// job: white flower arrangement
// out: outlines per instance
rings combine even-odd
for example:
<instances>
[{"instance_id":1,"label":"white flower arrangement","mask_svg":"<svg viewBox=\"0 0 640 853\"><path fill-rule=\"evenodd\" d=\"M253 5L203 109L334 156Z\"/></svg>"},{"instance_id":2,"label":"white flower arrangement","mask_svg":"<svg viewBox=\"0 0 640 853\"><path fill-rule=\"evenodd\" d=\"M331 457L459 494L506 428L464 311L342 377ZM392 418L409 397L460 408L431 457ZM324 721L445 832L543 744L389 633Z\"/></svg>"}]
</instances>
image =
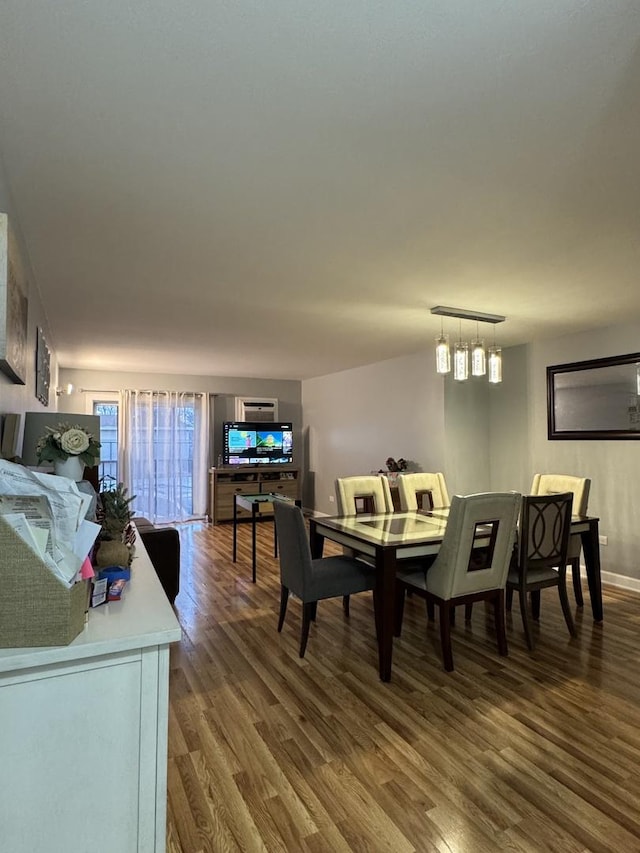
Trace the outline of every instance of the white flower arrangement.
<instances>
[{"instance_id":1,"label":"white flower arrangement","mask_svg":"<svg viewBox=\"0 0 640 853\"><path fill-rule=\"evenodd\" d=\"M72 426L66 423L60 423L54 428L46 427L46 433L38 441L36 447L39 462L53 462L67 459L72 456L79 457L85 466L92 467L96 465L99 459L101 445L91 433L78 425Z\"/></svg>"}]
</instances>

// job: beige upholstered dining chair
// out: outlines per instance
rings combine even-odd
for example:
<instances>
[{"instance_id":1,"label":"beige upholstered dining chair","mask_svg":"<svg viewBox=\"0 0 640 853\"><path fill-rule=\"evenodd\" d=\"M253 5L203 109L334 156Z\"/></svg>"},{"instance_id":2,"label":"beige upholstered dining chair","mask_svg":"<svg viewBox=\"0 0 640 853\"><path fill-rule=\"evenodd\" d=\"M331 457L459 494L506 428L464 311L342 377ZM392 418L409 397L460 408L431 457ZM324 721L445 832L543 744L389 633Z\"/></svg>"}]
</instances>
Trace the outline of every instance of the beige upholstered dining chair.
<instances>
[{"instance_id":1,"label":"beige upholstered dining chair","mask_svg":"<svg viewBox=\"0 0 640 853\"><path fill-rule=\"evenodd\" d=\"M388 480L385 476L373 475L363 475L340 478L336 479L335 488L339 515L356 515L364 513L377 513L394 512L394 507ZM344 547L343 552L346 557L356 558L373 568L374 562L371 557L355 552L352 548ZM349 616L349 594L344 594L343 599L343 607L345 615Z\"/></svg>"},{"instance_id":2,"label":"beige upholstered dining chair","mask_svg":"<svg viewBox=\"0 0 640 853\"><path fill-rule=\"evenodd\" d=\"M335 485L339 515L355 515L363 512L374 513L394 512L394 508L388 480L385 476L369 475L338 478Z\"/></svg>"},{"instance_id":3,"label":"beige upholstered dining chair","mask_svg":"<svg viewBox=\"0 0 640 853\"><path fill-rule=\"evenodd\" d=\"M492 601L499 654L506 655L508 650L505 626L505 586L512 552L521 497L519 493L507 493L488 493L453 497L443 542L435 561L428 571L398 571L396 578L396 635L400 634L405 590L411 590L439 607L440 633L444 668L448 671L454 670L451 643L451 617L453 608L480 600Z\"/></svg>"},{"instance_id":4,"label":"beige upholstered dining chair","mask_svg":"<svg viewBox=\"0 0 640 853\"><path fill-rule=\"evenodd\" d=\"M547 474L535 474L531 488L531 495L549 495L569 492L573 493L573 515L586 515L587 511L591 480L569 475ZM584 606L580 574L581 534L574 534L570 536L567 554L567 565L571 565L573 586L576 602L579 607Z\"/></svg>"},{"instance_id":5,"label":"beige upholstered dining chair","mask_svg":"<svg viewBox=\"0 0 640 853\"><path fill-rule=\"evenodd\" d=\"M450 501L443 473L431 473L421 472L419 473L400 474L397 479L401 510L406 511L427 508L445 508L450 506ZM423 502L427 497L427 504Z\"/></svg>"}]
</instances>

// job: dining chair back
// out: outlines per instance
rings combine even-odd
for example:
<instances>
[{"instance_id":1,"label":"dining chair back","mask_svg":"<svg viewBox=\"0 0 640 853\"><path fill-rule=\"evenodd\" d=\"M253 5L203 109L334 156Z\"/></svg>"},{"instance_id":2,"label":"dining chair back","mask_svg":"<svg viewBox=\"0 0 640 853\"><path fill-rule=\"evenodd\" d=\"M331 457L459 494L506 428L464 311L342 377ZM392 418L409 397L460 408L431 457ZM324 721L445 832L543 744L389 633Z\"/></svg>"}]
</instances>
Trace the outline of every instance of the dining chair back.
<instances>
[{"instance_id":1,"label":"dining chair back","mask_svg":"<svg viewBox=\"0 0 640 853\"><path fill-rule=\"evenodd\" d=\"M444 539L434 563L427 571L409 572L397 572L396 633L400 631L405 590L410 589L438 606L442 652L445 669L450 672L453 668L450 630L452 609L458 605L468 605L479 600L487 600L493 603L498 650L501 655L507 655L504 606L504 592L514 542L521 495L515 492L505 493L486 493L452 497Z\"/></svg>"},{"instance_id":2,"label":"dining chair back","mask_svg":"<svg viewBox=\"0 0 640 853\"><path fill-rule=\"evenodd\" d=\"M366 563L347 556L336 556L312 559L309 540L302 510L294 504L282 501L274 501L273 506L279 549L281 592L278 632L282 631L290 592L302 602L302 623L299 656L304 658L311 621L316 621L317 601L328 598L348 596L355 593L373 589L375 585L375 573ZM348 617L348 607L345 612Z\"/></svg>"},{"instance_id":3,"label":"dining chair back","mask_svg":"<svg viewBox=\"0 0 640 853\"><path fill-rule=\"evenodd\" d=\"M443 473L436 473L418 472L398 475L397 481L401 510L408 511L422 509L446 508L450 506L450 501Z\"/></svg>"},{"instance_id":4,"label":"dining chair back","mask_svg":"<svg viewBox=\"0 0 640 853\"><path fill-rule=\"evenodd\" d=\"M373 475L344 477L336 479L335 486L339 515L355 515L363 512L376 513L393 512L394 508L388 480L385 476Z\"/></svg>"},{"instance_id":5,"label":"dining chair back","mask_svg":"<svg viewBox=\"0 0 640 853\"><path fill-rule=\"evenodd\" d=\"M530 493L534 495L550 495L571 492L573 496L572 514L576 515L585 516L588 510L588 503L591 480L570 475L546 474L535 474L533 480ZM577 605L581 608L584 603L581 583L580 572L581 534L570 534L567 555L567 565L571 566L573 587Z\"/></svg>"},{"instance_id":6,"label":"dining chair back","mask_svg":"<svg viewBox=\"0 0 640 853\"><path fill-rule=\"evenodd\" d=\"M576 635L566 589L566 565L571 521L573 494L568 492L564 494L523 496L518 533L518 547L507 578L507 604L510 608L512 592L518 590L521 612L527 645L531 651L534 647L532 628L527 599L527 594L532 593L533 618L539 617L539 595L542 588L557 586L563 614L571 636Z\"/></svg>"}]
</instances>

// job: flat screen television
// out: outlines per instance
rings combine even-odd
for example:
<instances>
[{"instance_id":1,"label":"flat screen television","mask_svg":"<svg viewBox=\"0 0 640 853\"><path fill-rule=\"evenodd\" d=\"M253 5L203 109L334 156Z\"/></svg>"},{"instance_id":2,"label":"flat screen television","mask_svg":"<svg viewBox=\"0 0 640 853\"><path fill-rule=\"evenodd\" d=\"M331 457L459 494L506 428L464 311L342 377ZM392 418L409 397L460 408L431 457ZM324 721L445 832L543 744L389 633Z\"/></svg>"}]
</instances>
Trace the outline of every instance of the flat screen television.
<instances>
[{"instance_id":1,"label":"flat screen television","mask_svg":"<svg viewBox=\"0 0 640 853\"><path fill-rule=\"evenodd\" d=\"M225 422L223 426L223 462L224 466L243 465L287 464L293 462L293 432L291 423L284 422Z\"/></svg>"}]
</instances>

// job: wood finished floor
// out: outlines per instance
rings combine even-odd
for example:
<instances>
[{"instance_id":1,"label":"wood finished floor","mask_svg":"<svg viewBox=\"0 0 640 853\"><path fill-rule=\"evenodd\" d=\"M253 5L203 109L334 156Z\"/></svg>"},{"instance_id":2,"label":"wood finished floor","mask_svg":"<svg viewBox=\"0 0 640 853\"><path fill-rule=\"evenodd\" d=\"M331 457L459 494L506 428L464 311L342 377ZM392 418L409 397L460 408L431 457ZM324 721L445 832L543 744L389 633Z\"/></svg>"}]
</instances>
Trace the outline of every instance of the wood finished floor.
<instances>
[{"instance_id":1,"label":"wood finished floor","mask_svg":"<svg viewBox=\"0 0 640 853\"><path fill-rule=\"evenodd\" d=\"M465 626L461 610L453 632L454 672L447 675L441 665L437 622L427 627L423 600L408 599L402 637L394 643L393 677L389 685L379 682L370 593L352 597L350 620L344 619L339 599L320 603L304 661L298 658L300 604L292 600L282 634L276 632L279 591L278 565L272 556L272 524L263 521L259 531L258 584L250 583L250 527L241 527L238 563L231 563L231 528L196 525L182 528L182 588L175 604L184 637L171 651L167 850L171 853L242 851L363 851L481 853L485 851L640 852L640 594L604 589L605 623L594 627L589 608L575 611L579 638L570 640L555 590L544 590L535 652L526 651L517 603L508 623L509 657L497 656L490 612L476 604L471 624Z\"/></svg>"}]
</instances>

